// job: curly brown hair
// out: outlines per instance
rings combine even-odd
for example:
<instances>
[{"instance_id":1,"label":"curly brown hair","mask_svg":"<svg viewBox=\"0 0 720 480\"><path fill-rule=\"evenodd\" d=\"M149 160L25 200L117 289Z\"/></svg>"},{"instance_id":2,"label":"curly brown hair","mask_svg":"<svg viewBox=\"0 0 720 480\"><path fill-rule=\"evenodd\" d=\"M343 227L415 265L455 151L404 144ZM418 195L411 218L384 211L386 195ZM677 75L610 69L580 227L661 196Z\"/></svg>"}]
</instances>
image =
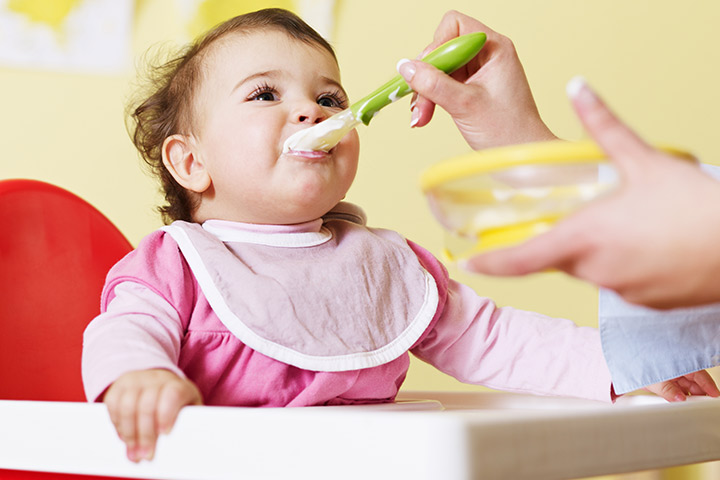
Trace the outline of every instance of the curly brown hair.
<instances>
[{"instance_id":1,"label":"curly brown hair","mask_svg":"<svg viewBox=\"0 0 720 480\"><path fill-rule=\"evenodd\" d=\"M198 205L198 196L179 185L163 164L162 147L165 139L174 134L187 134L192 127L191 115L193 100L202 79L204 59L209 47L230 33L246 33L256 30L276 29L287 34L292 38L325 49L337 60L332 47L322 36L295 14L283 9L269 8L238 16L218 25L186 47L169 60L149 66L148 75L138 95L140 100L130 104L127 111L127 126L132 140L149 169L150 173L159 179L166 204L158 207L164 222L168 224L176 220L192 221L192 215Z\"/></svg>"}]
</instances>

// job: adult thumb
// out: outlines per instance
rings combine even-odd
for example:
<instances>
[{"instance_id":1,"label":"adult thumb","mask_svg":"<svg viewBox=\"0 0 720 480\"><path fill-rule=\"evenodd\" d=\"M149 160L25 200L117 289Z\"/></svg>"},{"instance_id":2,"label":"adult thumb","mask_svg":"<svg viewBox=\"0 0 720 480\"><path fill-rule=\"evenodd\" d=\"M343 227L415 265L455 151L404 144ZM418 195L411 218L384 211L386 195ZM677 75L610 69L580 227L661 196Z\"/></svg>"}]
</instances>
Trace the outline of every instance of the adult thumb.
<instances>
[{"instance_id":1,"label":"adult thumb","mask_svg":"<svg viewBox=\"0 0 720 480\"><path fill-rule=\"evenodd\" d=\"M460 113L465 95L464 85L430 64L417 60L410 60L404 59L398 62L397 69L411 88L420 96L442 107L452 116Z\"/></svg>"},{"instance_id":2,"label":"adult thumb","mask_svg":"<svg viewBox=\"0 0 720 480\"><path fill-rule=\"evenodd\" d=\"M602 150L611 158L618 168L626 173L637 167L647 159L654 149L649 145L615 115L586 82L582 77L575 77L567 85L567 93L579 118L590 136L594 139Z\"/></svg>"}]
</instances>

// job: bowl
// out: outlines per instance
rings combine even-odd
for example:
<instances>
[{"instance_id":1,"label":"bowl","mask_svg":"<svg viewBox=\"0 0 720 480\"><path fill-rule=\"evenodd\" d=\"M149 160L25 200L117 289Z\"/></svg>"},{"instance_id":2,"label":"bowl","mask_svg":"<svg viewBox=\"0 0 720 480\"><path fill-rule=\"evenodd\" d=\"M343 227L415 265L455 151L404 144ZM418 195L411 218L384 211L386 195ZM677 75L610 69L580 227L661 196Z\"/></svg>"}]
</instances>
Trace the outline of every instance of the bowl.
<instances>
[{"instance_id":1,"label":"bowl","mask_svg":"<svg viewBox=\"0 0 720 480\"><path fill-rule=\"evenodd\" d=\"M489 250L519 243L548 230L559 220L613 190L619 182L617 173L603 151L592 141L571 142L556 140L545 142L516 145L478 151L438 163L427 169L421 176L421 187L428 200L432 213L448 232L444 256L451 261L462 259ZM659 149L684 159L694 160L693 156L679 149L661 146Z\"/></svg>"}]
</instances>

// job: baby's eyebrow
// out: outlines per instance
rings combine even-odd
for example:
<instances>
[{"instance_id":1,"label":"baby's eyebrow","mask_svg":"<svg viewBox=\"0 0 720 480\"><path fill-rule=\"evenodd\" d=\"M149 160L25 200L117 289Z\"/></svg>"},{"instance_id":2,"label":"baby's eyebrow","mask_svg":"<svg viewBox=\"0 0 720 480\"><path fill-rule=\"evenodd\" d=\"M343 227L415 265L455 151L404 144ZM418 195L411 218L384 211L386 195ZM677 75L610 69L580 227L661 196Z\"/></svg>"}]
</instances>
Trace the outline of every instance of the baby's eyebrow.
<instances>
[{"instance_id":1,"label":"baby's eyebrow","mask_svg":"<svg viewBox=\"0 0 720 480\"><path fill-rule=\"evenodd\" d=\"M246 77L239 81L233 88L231 92L235 91L243 85L259 78L279 78L287 74L281 70L274 69L265 71L257 72ZM347 98L347 93L341 84L335 79L325 76L319 76L320 80L323 82L331 85L342 91Z\"/></svg>"},{"instance_id":2,"label":"baby's eyebrow","mask_svg":"<svg viewBox=\"0 0 720 480\"><path fill-rule=\"evenodd\" d=\"M276 77L281 76L282 72L278 70L269 70L255 73L248 76L241 80L234 86L232 90L233 92L239 88L244 84L254 80L258 78L269 77Z\"/></svg>"},{"instance_id":3,"label":"baby's eyebrow","mask_svg":"<svg viewBox=\"0 0 720 480\"><path fill-rule=\"evenodd\" d=\"M325 82L330 84L334 86L343 92L344 95L347 96L347 93L341 84L337 81L333 79L328 77L322 76L321 79Z\"/></svg>"}]
</instances>

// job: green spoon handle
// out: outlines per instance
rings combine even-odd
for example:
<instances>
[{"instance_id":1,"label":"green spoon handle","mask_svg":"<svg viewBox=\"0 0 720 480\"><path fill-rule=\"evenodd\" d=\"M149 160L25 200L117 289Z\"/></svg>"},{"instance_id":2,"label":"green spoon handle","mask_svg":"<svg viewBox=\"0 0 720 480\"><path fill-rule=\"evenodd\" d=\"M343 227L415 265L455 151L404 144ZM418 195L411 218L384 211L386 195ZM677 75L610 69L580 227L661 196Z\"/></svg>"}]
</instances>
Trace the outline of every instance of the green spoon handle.
<instances>
[{"instance_id":1,"label":"green spoon handle","mask_svg":"<svg viewBox=\"0 0 720 480\"><path fill-rule=\"evenodd\" d=\"M478 54L486 40L486 33L476 32L457 37L443 44L425 56L422 60L449 74L462 67ZM352 105L350 109L356 119L367 125L374 116L380 109L413 91L399 74L372 93Z\"/></svg>"}]
</instances>

